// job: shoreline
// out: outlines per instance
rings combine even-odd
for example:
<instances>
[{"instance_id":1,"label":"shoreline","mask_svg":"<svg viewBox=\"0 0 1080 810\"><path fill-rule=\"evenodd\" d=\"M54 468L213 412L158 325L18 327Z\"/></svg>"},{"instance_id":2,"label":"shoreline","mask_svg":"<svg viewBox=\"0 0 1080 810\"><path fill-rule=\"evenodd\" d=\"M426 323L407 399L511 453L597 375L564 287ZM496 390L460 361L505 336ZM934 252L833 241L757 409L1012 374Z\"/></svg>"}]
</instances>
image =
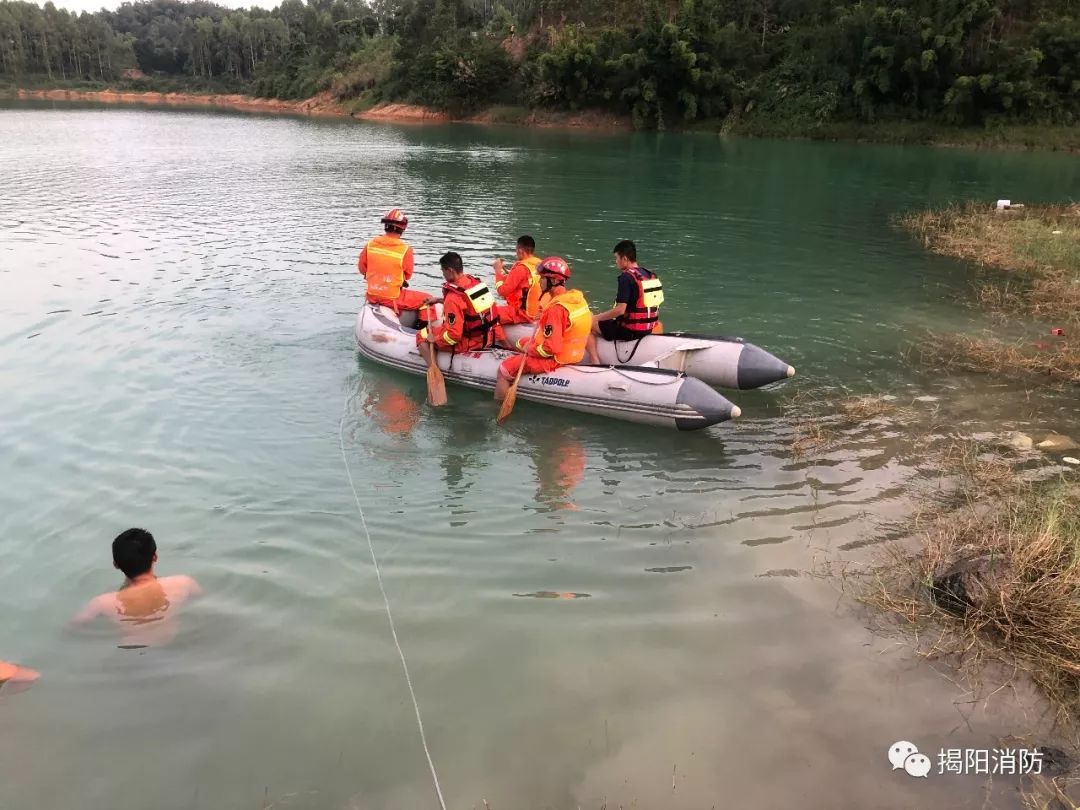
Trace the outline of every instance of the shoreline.
<instances>
[{"instance_id":1,"label":"shoreline","mask_svg":"<svg viewBox=\"0 0 1080 810\"><path fill-rule=\"evenodd\" d=\"M39 89L16 88L9 96L22 100L43 100L67 102L96 102L108 104L155 105L172 106L211 107L241 111L331 117L353 117L343 106L334 101L326 94L303 100L285 100L258 98L241 94L211 94L180 92L93 90Z\"/></svg>"},{"instance_id":2,"label":"shoreline","mask_svg":"<svg viewBox=\"0 0 1080 810\"><path fill-rule=\"evenodd\" d=\"M12 88L0 90L0 98L55 101L207 108L245 112L336 118L399 124L469 124L487 126L504 126L600 133L633 132L631 118L596 110L573 112L531 110L520 107L493 106L473 115L460 116L414 104L385 102L365 109L358 100L342 102L326 91L306 99L286 100L256 97L238 93L216 93L106 89ZM672 132L714 137L815 141L872 145L910 146L988 151L1011 151L1080 153L1080 127L1046 127L1012 125L998 129L959 128L908 121L874 125L851 122L835 122L805 131L788 129L782 122L718 121L697 121Z\"/></svg>"},{"instance_id":3,"label":"shoreline","mask_svg":"<svg viewBox=\"0 0 1080 810\"><path fill-rule=\"evenodd\" d=\"M262 98L239 94L216 94L185 92L43 89L16 88L7 95L20 100L44 100L48 101L214 108L247 112L339 118L392 123L431 124L465 123L483 125L510 125L540 128L606 131L631 130L629 121L618 116L599 112L568 113L515 110L494 107L471 116L459 117L418 105L399 103L383 103L366 110L354 112L325 92L307 99L289 100Z\"/></svg>"}]
</instances>

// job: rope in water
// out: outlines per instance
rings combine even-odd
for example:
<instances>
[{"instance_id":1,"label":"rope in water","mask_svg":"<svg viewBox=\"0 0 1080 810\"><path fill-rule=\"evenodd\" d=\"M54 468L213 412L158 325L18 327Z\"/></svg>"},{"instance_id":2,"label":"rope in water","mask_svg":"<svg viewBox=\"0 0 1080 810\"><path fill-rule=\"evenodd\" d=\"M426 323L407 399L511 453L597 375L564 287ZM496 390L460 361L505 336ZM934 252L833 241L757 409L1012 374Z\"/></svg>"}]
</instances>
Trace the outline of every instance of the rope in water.
<instances>
[{"instance_id":1,"label":"rope in water","mask_svg":"<svg viewBox=\"0 0 1080 810\"><path fill-rule=\"evenodd\" d=\"M385 590L378 561L374 549L370 532L366 523L365 515L354 482L344 445L344 423L349 403L353 398L347 396L339 422L339 441L342 457L369 549L380 592L383 598L390 630L399 656L414 709L422 745L430 770L439 804L442 810L447 809L431 754L429 749L419 706L411 679L405 655L398 637L389 599Z\"/></svg>"}]
</instances>

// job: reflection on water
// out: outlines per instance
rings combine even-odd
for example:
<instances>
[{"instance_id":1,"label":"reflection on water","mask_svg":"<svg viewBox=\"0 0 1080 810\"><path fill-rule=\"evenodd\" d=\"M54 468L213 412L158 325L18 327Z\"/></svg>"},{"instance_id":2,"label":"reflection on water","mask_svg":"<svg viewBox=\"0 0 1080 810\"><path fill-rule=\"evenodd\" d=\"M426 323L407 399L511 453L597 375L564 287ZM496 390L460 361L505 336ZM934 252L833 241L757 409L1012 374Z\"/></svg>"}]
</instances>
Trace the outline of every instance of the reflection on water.
<instances>
[{"instance_id":1,"label":"reflection on water","mask_svg":"<svg viewBox=\"0 0 1080 810\"><path fill-rule=\"evenodd\" d=\"M421 416L420 405L389 379L376 378L364 386L363 413L370 418L372 424L390 437L406 437L416 428Z\"/></svg>"},{"instance_id":2,"label":"reflection on water","mask_svg":"<svg viewBox=\"0 0 1080 810\"><path fill-rule=\"evenodd\" d=\"M575 426L564 427L556 423L549 432L548 440L539 445L535 460L537 483L536 504L552 509L578 509L573 500L574 489L582 482L586 474L588 463L588 455L582 440L583 429Z\"/></svg>"},{"instance_id":3,"label":"reflection on water","mask_svg":"<svg viewBox=\"0 0 1080 810\"><path fill-rule=\"evenodd\" d=\"M461 127L402 128L197 113L18 108L0 111L0 368L1 608L0 652L48 673L36 688L5 703L0 806L126 810L260 806L377 809L433 807L430 779L341 457L343 443L390 597L448 806L507 808L610 808L983 806L987 793L975 779L893 779L883 752L898 738L926 749L993 746L996 735L1033 727L1005 694L973 706L951 683L899 646L875 639L828 583L802 574L828 553L858 562L911 509L907 486L924 474L910 449L912 432L945 435L1075 424L1075 400L972 377L942 378L908 366L902 350L927 328L978 326L981 316L955 303L967 294L966 275L889 227L891 213L960 196L1060 197L1074 190L1080 167L1068 157L735 141L675 136L565 134ZM355 255L391 203L409 210L419 287L437 281L436 257L453 248L482 273L523 231L574 262L576 280L595 304L612 297L611 244L628 236L665 278L667 328L741 334L795 363L823 398L887 388L914 411L913 424L873 423L846 429L838 446L814 457L792 457L793 426L780 409L791 388L733 394L745 417L694 435L655 430L521 402L507 426L496 426L490 395L452 387L446 409L424 405L424 380L357 360L351 339L361 289ZM149 525L170 537L170 563L196 576L206 591L167 644L117 651L116 638L60 631L82 600L113 585L100 543L125 525ZM163 629L176 600L151 592L125 607L125 632ZM110 777L118 761L141 776L139 792ZM1015 805L1015 782L996 780L990 797Z\"/></svg>"},{"instance_id":4,"label":"reflection on water","mask_svg":"<svg viewBox=\"0 0 1080 810\"><path fill-rule=\"evenodd\" d=\"M563 592L541 591L530 593L518 593L512 594L516 597L525 597L551 599L569 599L588 598L592 594L583 593Z\"/></svg>"}]
</instances>

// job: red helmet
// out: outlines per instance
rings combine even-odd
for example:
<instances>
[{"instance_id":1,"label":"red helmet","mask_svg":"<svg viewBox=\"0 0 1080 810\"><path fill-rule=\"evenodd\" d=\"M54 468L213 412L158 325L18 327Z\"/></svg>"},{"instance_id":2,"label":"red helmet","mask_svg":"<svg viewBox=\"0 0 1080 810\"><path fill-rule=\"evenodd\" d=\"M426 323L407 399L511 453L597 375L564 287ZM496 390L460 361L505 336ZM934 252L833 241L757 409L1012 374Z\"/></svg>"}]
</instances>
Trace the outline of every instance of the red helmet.
<instances>
[{"instance_id":1,"label":"red helmet","mask_svg":"<svg viewBox=\"0 0 1080 810\"><path fill-rule=\"evenodd\" d=\"M571 272L570 268L565 260L560 257L555 256L544 259L539 265L537 269L538 274L557 277L562 281L566 281L570 279Z\"/></svg>"},{"instance_id":2,"label":"red helmet","mask_svg":"<svg viewBox=\"0 0 1080 810\"><path fill-rule=\"evenodd\" d=\"M381 221L384 225L392 225L397 227L403 232L407 227L408 223L408 219L403 210L399 208L391 208L383 217Z\"/></svg>"}]
</instances>

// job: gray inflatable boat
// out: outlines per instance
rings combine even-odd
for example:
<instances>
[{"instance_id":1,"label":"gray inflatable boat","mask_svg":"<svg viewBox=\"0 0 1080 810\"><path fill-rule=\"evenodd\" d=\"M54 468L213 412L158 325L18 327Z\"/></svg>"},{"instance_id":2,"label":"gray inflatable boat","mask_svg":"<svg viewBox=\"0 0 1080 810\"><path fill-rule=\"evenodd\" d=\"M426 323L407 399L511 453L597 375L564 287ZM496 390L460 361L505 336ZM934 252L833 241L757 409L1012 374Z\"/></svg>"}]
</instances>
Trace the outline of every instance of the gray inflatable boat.
<instances>
[{"instance_id":1,"label":"gray inflatable boat","mask_svg":"<svg viewBox=\"0 0 1080 810\"><path fill-rule=\"evenodd\" d=\"M570 365L545 374L522 376L518 390L518 397L572 410L606 416L627 421L688 431L700 429L740 416L740 409L705 383L677 370L624 365ZM415 345L416 329L404 327L392 309L365 304L358 314L355 327L355 338L360 354L373 361L419 375L426 374L426 366ZM506 350L494 349L453 354L438 352L438 363L447 381L479 389L493 390L499 365L512 353Z\"/></svg>"}]
</instances>

